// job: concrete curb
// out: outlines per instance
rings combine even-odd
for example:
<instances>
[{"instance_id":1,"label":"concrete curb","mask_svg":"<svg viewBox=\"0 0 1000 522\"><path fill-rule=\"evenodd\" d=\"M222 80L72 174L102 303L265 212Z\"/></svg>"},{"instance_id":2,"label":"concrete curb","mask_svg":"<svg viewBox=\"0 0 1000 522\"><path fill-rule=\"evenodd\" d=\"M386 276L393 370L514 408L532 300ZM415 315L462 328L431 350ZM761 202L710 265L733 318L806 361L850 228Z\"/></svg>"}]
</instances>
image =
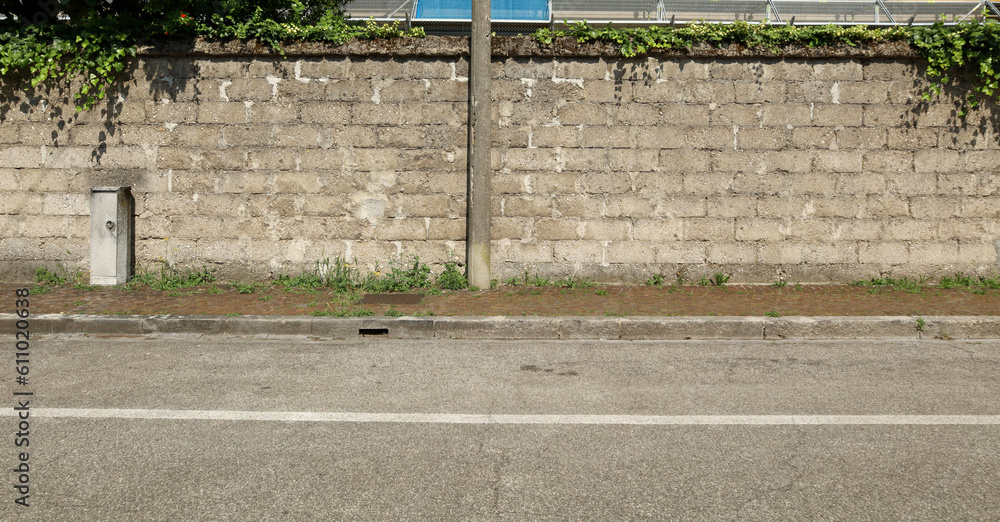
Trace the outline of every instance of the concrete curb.
<instances>
[{"instance_id":1,"label":"concrete curb","mask_svg":"<svg viewBox=\"0 0 1000 522\"><path fill-rule=\"evenodd\" d=\"M1000 316L928 316L919 318L903 316L843 317L637 317L533 317L511 316L383 317L240 316L123 316L40 314L29 317L29 331L38 334L139 335L160 334L190 334L244 336L308 336L323 339L348 339L371 336L398 339L577 339L670 340L693 339L773 340L842 339L1000 339ZM0 314L0 334L14 336L19 318L13 314Z\"/></svg>"}]
</instances>

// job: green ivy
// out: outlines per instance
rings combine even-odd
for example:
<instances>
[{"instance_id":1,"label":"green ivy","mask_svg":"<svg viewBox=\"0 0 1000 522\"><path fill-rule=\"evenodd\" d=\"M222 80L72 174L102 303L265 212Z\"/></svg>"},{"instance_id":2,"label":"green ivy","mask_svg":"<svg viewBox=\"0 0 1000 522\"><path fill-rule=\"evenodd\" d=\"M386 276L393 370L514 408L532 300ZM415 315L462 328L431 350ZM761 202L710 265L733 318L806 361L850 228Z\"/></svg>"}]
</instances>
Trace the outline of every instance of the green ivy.
<instances>
[{"instance_id":1,"label":"green ivy","mask_svg":"<svg viewBox=\"0 0 1000 522\"><path fill-rule=\"evenodd\" d=\"M425 36L422 27L403 31L398 22L383 25L370 20L363 24L347 23L332 0L272 0L265 11L261 3L227 0L241 9L231 9L227 15L197 7L209 4L187 0L159 0L150 3L142 18L95 14L67 23L44 25L21 25L10 19L0 23L0 75L3 83L22 81L25 89L78 85L73 95L78 110L88 110L105 97L108 88L136 53L136 41L153 36L258 39L283 54L282 42L315 41L339 45L351 40ZM973 108L983 100L1000 100L1000 23L986 18L949 26L939 23L928 27L806 26L755 24L739 21L728 24L698 22L682 25L633 28L594 27L585 22L575 22L563 30L540 29L532 36L541 43L550 44L558 37L571 37L580 42L608 42L617 45L624 57L634 57L658 50L691 48L697 45L725 46L738 45L780 53L785 46L823 47L867 45L901 40L915 47L928 61L927 71L931 85L924 99L940 94L945 86L952 85L957 75L971 74L974 80L965 100ZM276 9L290 1L291 9Z\"/></svg>"},{"instance_id":2,"label":"green ivy","mask_svg":"<svg viewBox=\"0 0 1000 522\"><path fill-rule=\"evenodd\" d=\"M972 92L967 93L966 100L970 107L976 107L981 99L1000 100L1000 24L991 19L984 22L974 21L949 27L940 23L914 31L912 42L928 61L927 73L932 83L930 91L924 94L924 98L928 100L934 95L940 94L943 86L951 84L956 75L972 74L975 78Z\"/></svg>"},{"instance_id":3,"label":"green ivy","mask_svg":"<svg viewBox=\"0 0 1000 522\"><path fill-rule=\"evenodd\" d=\"M899 26L883 28L870 28L866 26L843 26L835 25L813 26L773 25L764 23L752 24L741 20L726 24L699 22L675 26L654 26L638 28L615 28L611 26L596 28L585 22L575 22L564 30L539 29L533 36L542 44L551 44L556 37L571 37L582 43L596 41L617 43L623 56L633 57L657 50L688 48L701 44L717 46L736 45L775 51L786 45L802 45L808 47L869 44L885 41L905 41L911 38L911 28Z\"/></svg>"},{"instance_id":4,"label":"green ivy","mask_svg":"<svg viewBox=\"0 0 1000 522\"><path fill-rule=\"evenodd\" d=\"M318 41L339 45L354 39L384 39L408 36L424 37L423 28L403 30L398 22L382 24L369 20L362 24L350 24L336 11L330 10L313 25L292 21L279 21L267 16L259 6L246 20L216 14L200 17L177 12L167 19L141 30L124 26L117 17L91 17L73 24L28 25L22 26L8 20L5 25L0 25L0 84L13 80L26 89L69 85L80 82L74 96L77 111L88 110L105 97L107 89L136 54L136 42L150 34L168 37L189 37L255 39L262 41L283 55L282 41Z\"/></svg>"},{"instance_id":5,"label":"green ivy","mask_svg":"<svg viewBox=\"0 0 1000 522\"><path fill-rule=\"evenodd\" d=\"M0 29L0 75L5 78L26 74L27 87L34 89L40 85L49 86L81 81L74 95L78 111L88 109L105 97L107 88L124 68L127 62L136 52L132 37L120 28L112 18L94 18L79 26L70 26L59 24Z\"/></svg>"},{"instance_id":6,"label":"green ivy","mask_svg":"<svg viewBox=\"0 0 1000 522\"><path fill-rule=\"evenodd\" d=\"M944 86L952 84L955 76L970 73L975 77L966 99L968 107L976 107L981 100L1000 100L1000 22L986 18L948 26L940 22L928 27L895 26L882 28L831 25L807 26L756 24L739 21L729 24L698 22L685 25L632 28L594 27L585 22L572 23L564 30L539 29L533 36L541 44L551 44L557 37L571 37L580 42L608 42L616 44L624 57L634 57L658 50L691 48L703 44L715 46L737 45L777 52L786 46L798 45L810 48L829 46L854 46L896 41L906 42L916 48L928 62L927 73L932 84L923 97L927 100L941 93Z\"/></svg>"}]
</instances>

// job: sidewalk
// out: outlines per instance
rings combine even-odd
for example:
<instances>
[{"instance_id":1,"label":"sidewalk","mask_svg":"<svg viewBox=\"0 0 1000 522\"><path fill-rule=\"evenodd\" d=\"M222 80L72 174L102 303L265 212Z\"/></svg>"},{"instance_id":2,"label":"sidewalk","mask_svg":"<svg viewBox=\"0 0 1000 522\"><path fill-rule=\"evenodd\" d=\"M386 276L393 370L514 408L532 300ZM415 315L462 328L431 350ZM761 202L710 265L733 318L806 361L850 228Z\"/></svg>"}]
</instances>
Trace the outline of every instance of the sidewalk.
<instances>
[{"instance_id":1,"label":"sidewalk","mask_svg":"<svg viewBox=\"0 0 1000 522\"><path fill-rule=\"evenodd\" d=\"M1000 338L1000 290L986 289L924 287L907 290L897 288L834 285L746 286L586 286L574 288L507 286L481 291L447 291L424 294L387 294L366 296L374 304L359 303L360 295L345 296L328 291L260 285L252 289L242 285L208 284L167 291L143 287L131 290L64 285L49 286L0 284L0 291L14 306L14 288L35 287L30 302L32 331L43 334L135 335L170 334L256 336L305 336L321 338L349 338L361 335L381 335L397 338L584 339L787 339ZM0 331L6 335L14 331L14 314L0 314Z\"/></svg>"}]
</instances>

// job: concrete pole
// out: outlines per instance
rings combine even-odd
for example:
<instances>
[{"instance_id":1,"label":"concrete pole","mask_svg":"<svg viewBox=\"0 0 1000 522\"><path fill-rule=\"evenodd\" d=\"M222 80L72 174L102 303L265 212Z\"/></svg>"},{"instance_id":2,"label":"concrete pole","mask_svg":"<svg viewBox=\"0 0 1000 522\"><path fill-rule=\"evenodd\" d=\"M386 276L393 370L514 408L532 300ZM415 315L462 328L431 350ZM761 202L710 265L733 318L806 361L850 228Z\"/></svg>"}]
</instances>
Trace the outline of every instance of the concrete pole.
<instances>
[{"instance_id":1,"label":"concrete pole","mask_svg":"<svg viewBox=\"0 0 1000 522\"><path fill-rule=\"evenodd\" d=\"M491 174L491 91L490 87L491 77L490 69L491 57L491 0L473 0L470 45L469 101L467 193L467 234L466 249L467 277L470 285L485 289L489 288L491 279L490 262Z\"/></svg>"}]
</instances>

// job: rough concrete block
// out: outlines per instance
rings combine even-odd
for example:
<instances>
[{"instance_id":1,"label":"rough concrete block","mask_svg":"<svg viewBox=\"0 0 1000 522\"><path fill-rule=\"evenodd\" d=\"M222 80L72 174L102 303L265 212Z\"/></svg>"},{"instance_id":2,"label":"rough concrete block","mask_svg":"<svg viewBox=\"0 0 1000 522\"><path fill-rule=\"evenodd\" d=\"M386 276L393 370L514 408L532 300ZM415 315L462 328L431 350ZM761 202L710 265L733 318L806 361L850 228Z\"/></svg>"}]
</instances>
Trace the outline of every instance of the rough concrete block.
<instances>
[{"instance_id":1,"label":"rough concrete block","mask_svg":"<svg viewBox=\"0 0 1000 522\"><path fill-rule=\"evenodd\" d=\"M571 240L580 239L582 230L586 222L574 219L558 219L544 218L538 220L535 224L534 228L537 239L542 240Z\"/></svg>"},{"instance_id":2,"label":"rough concrete block","mask_svg":"<svg viewBox=\"0 0 1000 522\"><path fill-rule=\"evenodd\" d=\"M809 81L805 82L788 83L786 99L788 103L800 103L809 104L814 103L818 104L839 103L838 99L835 95L839 96L838 87L835 82L823 81Z\"/></svg>"},{"instance_id":3,"label":"rough concrete block","mask_svg":"<svg viewBox=\"0 0 1000 522\"><path fill-rule=\"evenodd\" d=\"M722 80L714 80L707 82L686 82L684 89L684 96L683 101L689 103L700 104L721 103L726 104L735 102L735 89L734 82Z\"/></svg>"},{"instance_id":4,"label":"rough concrete block","mask_svg":"<svg viewBox=\"0 0 1000 522\"><path fill-rule=\"evenodd\" d=\"M604 105L600 104L584 102L576 102L567 104L559 109L557 114L560 122L564 125L606 125L610 123L608 114ZM626 121L618 119L626 123L632 123L632 120Z\"/></svg>"},{"instance_id":5,"label":"rough concrete block","mask_svg":"<svg viewBox=\"0 0 1000 522\"><path fill-rule=\"evenodd\" d=\"M711 157L708 151L666 150L661 150L659 160L659 170L662 172L675 172L684 173L705 172L710 170L711 161Z\"/></svg>"},{"instance_id":6,"label":"rough concrete block","mask_svg":"<svg viewBox=\"0 0 1000 522\"><path fill-rule=\"evenodd\" d=\"M629 241L614 241L608 247L606 262L614 264L643 264L648 263L655 259L657 242Z\"/></svg>"},{"instance_id":7,"label":"rough concrete block","mask_svg":"<svg viewBox=\"0 0 1000 522\"><path fill-rule=\"evenodd\" d=\"M721 150L734 148L735 139L733 127L690 127L685 130L685 149L698 149Z\"/></svg>"},{"instance_id":8,"label":"rough concrete block","mask_svg":"<svg viewBox=\"0 0 1000 522\"><path fill-rule=\"evenodd\" d=\"M225 334L237 336L282 335L311 335L313 317L277 316L237 316L222 318Z\"/></svg>"},{"instance_id":9,"label":"rough concrete block","mask_svg":"<svg viewBox=\"0 0 1000 522\"><path fill-rule=\"evenodd\" d=\"M557 262L572 263L601 263L606 261L607 247L608 241L562 241L554 243L553 252L553 257Z\"/></svg>"},{"instance_id":10,"label":"rough concrete block","mask_svg":"<svg viewBox=\"0 0 1000 522\"><path fill-rule=\"evenodd\" d=\"M598 218L604 216L604 208L603 197L586 195L570 195L561 197L551 199L555 211L554 216L560 214L564 217Z\"/></svg>"},{"instance_id":11,"label":"rough concrete block","mask_svg":"<svg viewBox=\"0 0 1000 522\"><path fill-rule=\"evenodd\" d=\"M925 322L924 331L920 332L920 337L928 339L995 339L1000 337L1000 317L994 316L927 316L922 318Z\"/></svg>"},{"instance_id":12,"label":"rough concrete block","mask_svg":"<svg viewBox=\"0 0 1000 522\"><path fill-rule=\"evenodd\" d=\"M747 340L762 339L764 335L764 318L748 317L715 317L707 318L685 317L622 317L620 321L621 339L657 339L670 340L693 339L742 339Z\"/></svg>"},{"instance_id":13,"label":"rough concrete block","mask_svg":"<svg viewBox=\"0 0 1000 522\"><path fill-rule=\"evenodd\" d=\"M714 126L758 126L760 122L761 111L760 107L753 105L746 105L738 104L724 104L710 111L710 124Z\"/></svg>"},{"instance_id":14,"label":"rough concrete block","mask_svg":"<svg viewBox=\"0 0 1000 522\"><path fill-rule=\"evenodd\" d=\"M685 241L681 242L675 242L658 245L656 263L679 264L704 264L707 260L707 249L708 243L699 241Z\"/></svg>"},{"instance_id":15,"label":"rough concrete block","mask_svg":"<svg viewBox=\"0 0 1000 522\"><path fill-rule=\"evenodd\" d=\"M735 239L735 220L730 218L721 218L709 217L707 218L684 218L684 231L683 236L685 240L706 241L731 241Z\"/></svg>"},{"instance_id":16,"label":"rough concrete block","mask_svg":"<svg viewBox=\"0 0 1000 522\"><path fill-rule=\"evenodd\" d=\"M916 319L905 317L883 317L794 317L764 318L763 332L766 339L912 339L918 336Z\"/></svg>"},{"instance_id":17,"label":"rough concrete block","mask_svg":"<svg viewBox=\"0 0 1000 522\"><path fill-rule=\"evenodd\" d=\"M788 228L781 220L764 220L756 218L736 218L735 239L738 241L784 241Z\"/></svg>"},{"instance_id":18,"label":"rough concrete block","mask_svg":"<svg viewBox=\"0 0 1000 522\"><path fill-rule=\"evenodd\" d=\"M905 243L895 243L883 242L871 244L873 243L860 243L858 251L858 262L874 264L885 266L889 264L902 264L907 263L910 259L908 247Z\"/></svg>"},{"instance_id":19,"label":"rough concrete block","mask_svg":"<svg viewBox=\"0 0 1000 522\"><path fill-rule=\"evenodd\" d=\"M833 172L848 173L861 172L863 154L859 151L846 151L818 150L812 152L813 160L813 169L819 172Z\"/></svg>"},{"instance_id":20,"label":"rough concrete block","mask_svg":"<svg viewBox=\"0 0 1000 522\"><path fill-rule=\"evenodd\" d=\"M761 107L761 124L765 126L775 126L786 127L790 125L794 127L801 126L807 126L812 124L812 110L809 105L797 104L776 104L774 105L766 105Z\"/></svg>"},{"instance_id":21,"label":"rough concrete block","mask_svg":"<svg viewBox=\"0 0 1000 522\"><path fill-rule=\"evenodd\" d=\"M736 104L753 104L776 103L783 103L787 101L787 83L783 81L762 80L755 82L735 82L734 86L735 100Z\"/></svg>"},{"instance_id":22,"label":"rough concrete block","mask_svg":"<svg viewBox=\"0 0 1000 522\"><path fill-rule=\"evenodd\" d=\"M462 318L452 317L433 317L434 338L491 339L558 339L561 322L559 318L545 317L526 317L495 316L491 317Z\"/></svg>"},{"instance_id":23,"label":"rough concrete block","mask_svg":"<svg viewBox=\"0 0 1000 522\"><path fill-rule=\"evenodd\" d=\"M581 238L587 240L607 240L618 241L631 239L631 232L632 226L630 220L598 219L590 219L583 222L584 225Z\"/></svg>"},{"instance_id":24,"label":"rough concrete block","mask_svg":"<svg viewBox=\"0 0 1000 522\"><path fill-rule=\"evenodd\" d=\"M706 258L709 263L728 265L740 265L753 263L757 261L757 248L755 244L747 243L731 243L713 242L708 245L706 252Z\"/></svg>"},{"instance_id":25,"label":"rough concrete block","mask_svg":"<svg viewBox=\"0 0 1000 522\"><path fill-rule=\"evenodd\" d=\"M965 170L963 153L958 151L943 149L933 149L929 150L920 150L916 151L914 158L915 169L917 173L950 173L961 172Z\"/></svg>"}]
</instances>

